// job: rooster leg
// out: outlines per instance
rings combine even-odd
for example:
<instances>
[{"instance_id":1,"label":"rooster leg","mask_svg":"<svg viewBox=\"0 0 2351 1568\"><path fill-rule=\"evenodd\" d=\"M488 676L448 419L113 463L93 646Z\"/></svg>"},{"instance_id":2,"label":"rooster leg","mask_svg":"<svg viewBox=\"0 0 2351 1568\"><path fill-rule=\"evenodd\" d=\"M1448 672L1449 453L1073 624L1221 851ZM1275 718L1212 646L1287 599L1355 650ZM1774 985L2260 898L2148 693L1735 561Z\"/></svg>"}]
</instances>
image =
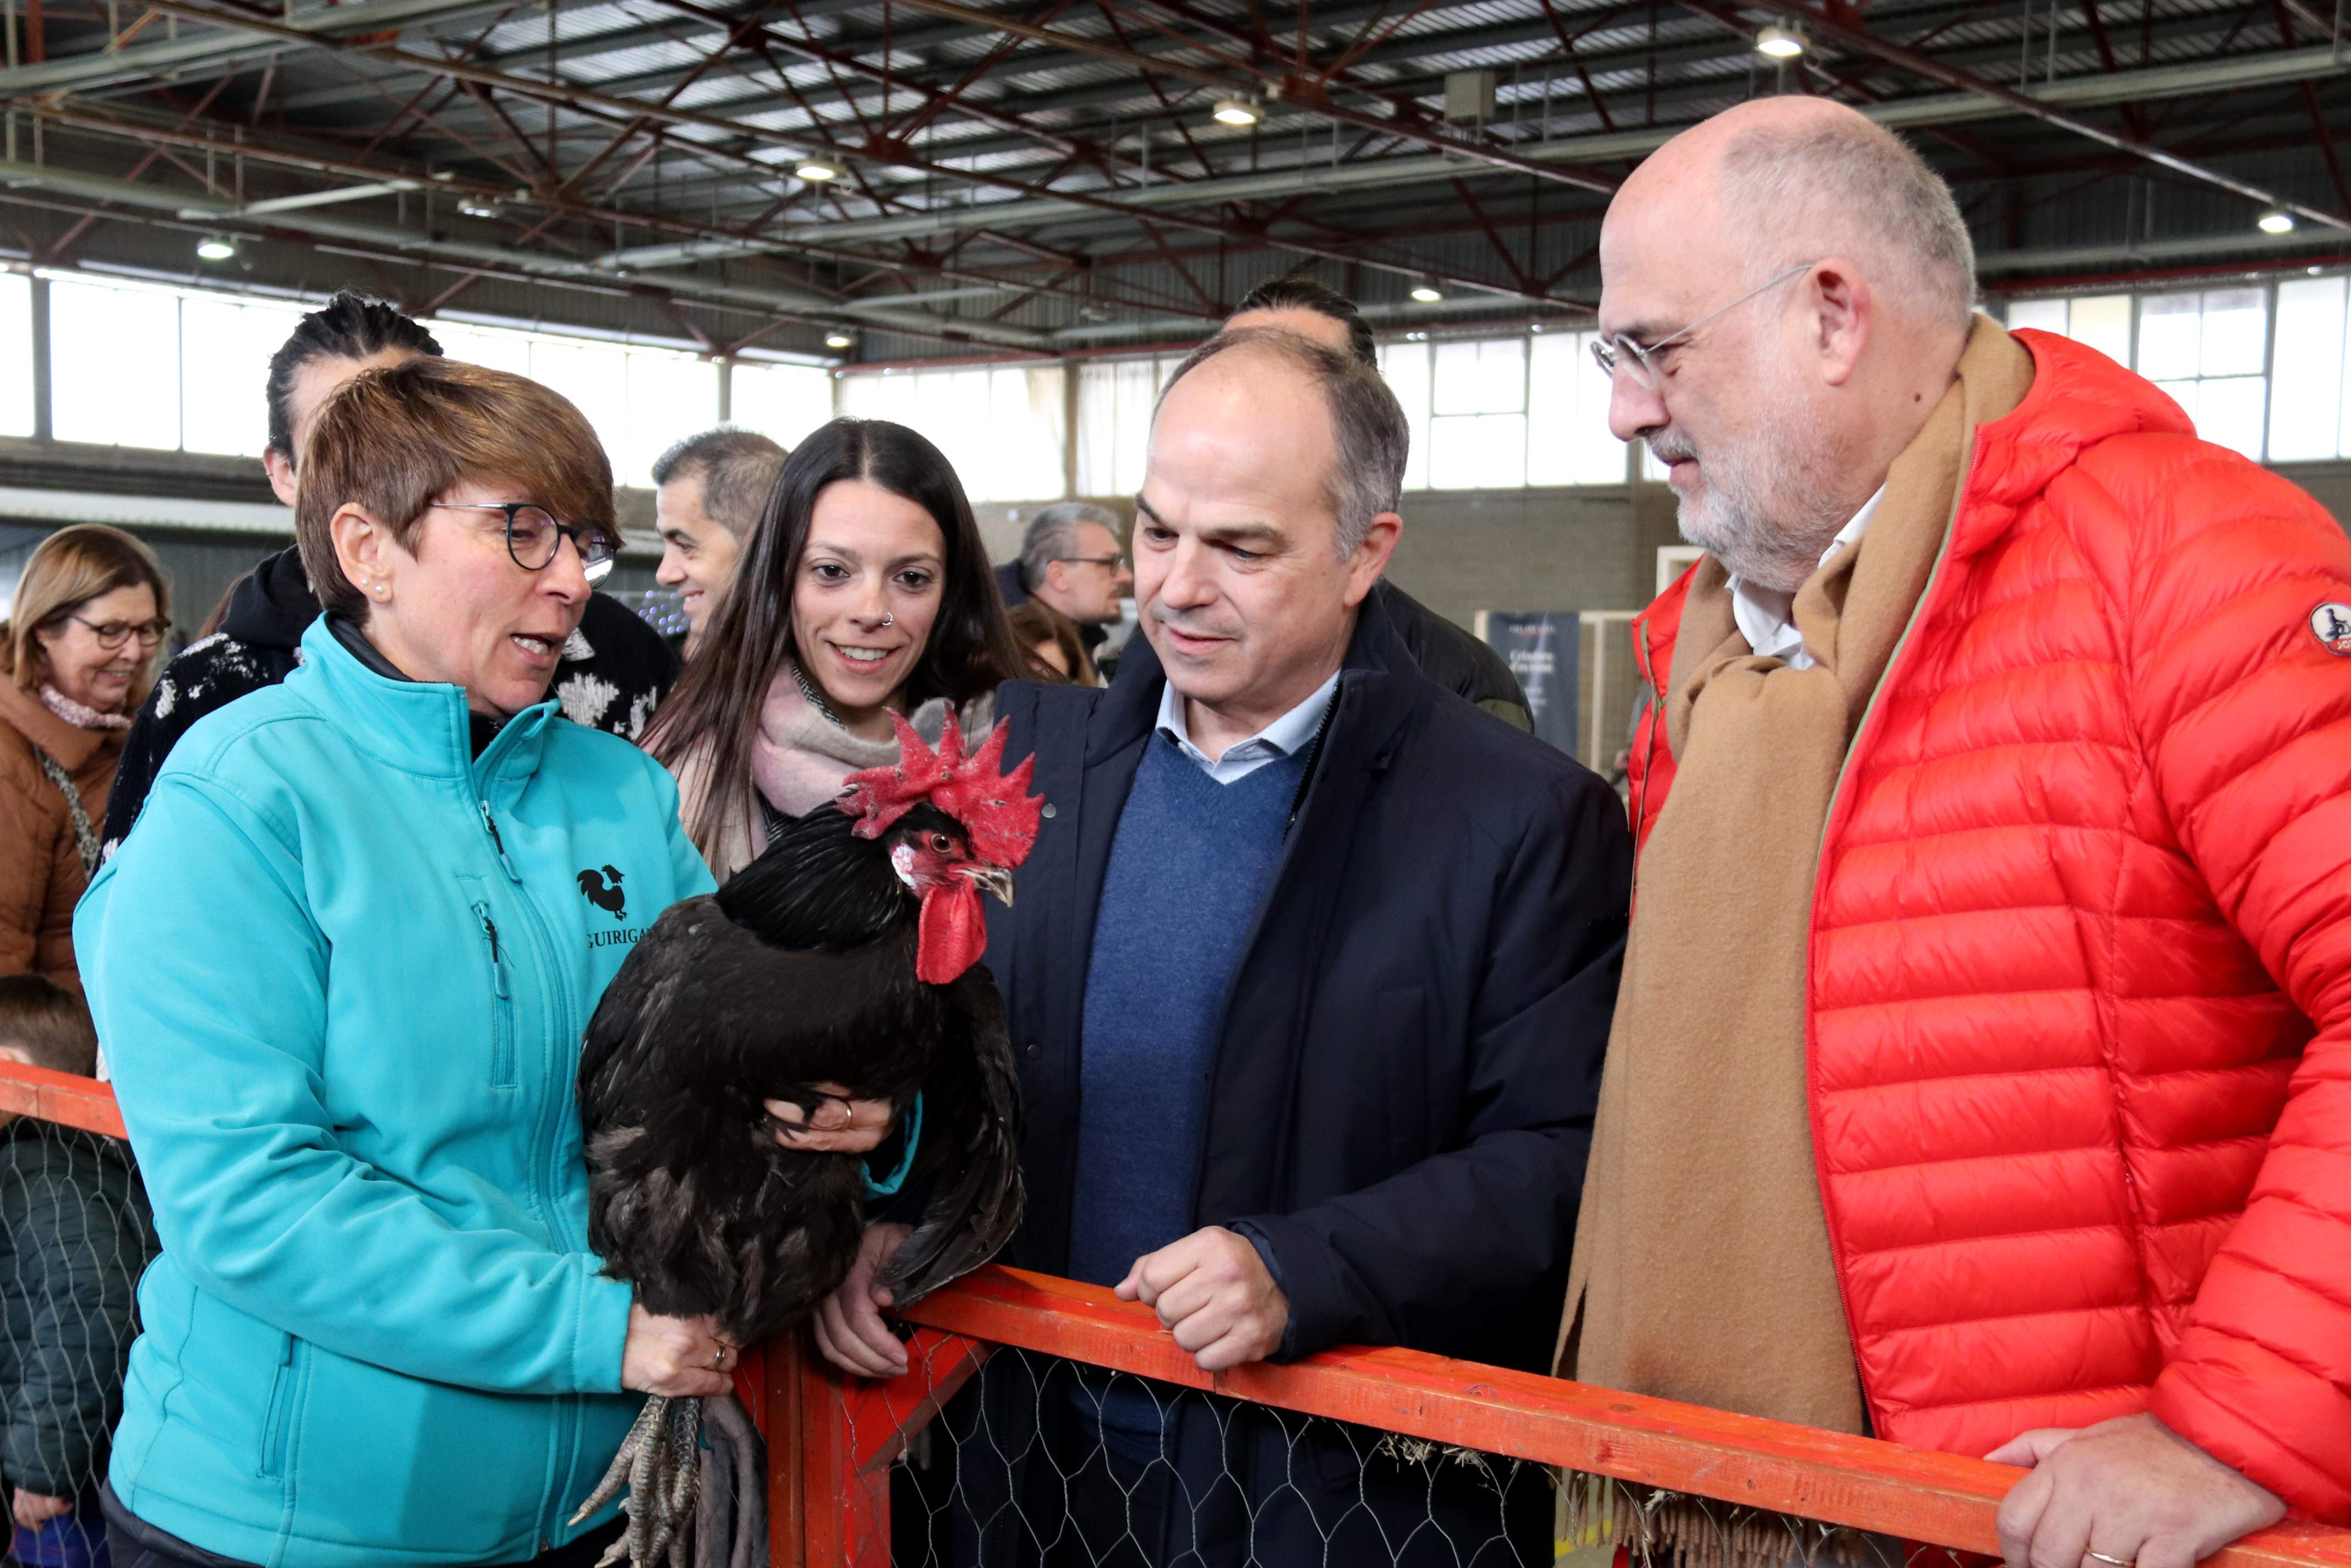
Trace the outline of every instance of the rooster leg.
<instances>
[{"instance_id":1,"label":"rooster leg","mask_svg":"<svg viewBox=\"0 0 2351 1568\"><path fill-rule=\"evenodd\" d=\"M629 1525L600 1558L597 1568L627 1563L637 1568L660 1568L664 1561L682 1563L699 1497L701 1403L698 1399L649 1397L594 1495L571 1519L574 1525L590 1517L625 1485L629 1493L622 1505Z\"/></svg>"},{"instance_id":2,"label":"rooster leg","mask_svg":"<svg viewBox=\"0 0 2351 1568\"><path fill-rule=\"evenodd\" d=\"M568 1522L577 1527L599 1511L627 1484L634 1456L650 1433L663 1419L662 1406L667 1402L649 1397L592 1495L575 1512Z\"/></svg>"},{"instance_id":3,"label":"rooster leg","mask_svg":"<svg viewBox=\"0 0 2351 1568\"><path fill-rule=\"evenodd\" d=\"M650 1439L655 1451L643 1490L632 1487L632 1512L641 1508L649 1512L649 1537L643 1553L635 1558L636 1568L655 1568L667 1559L683 1568L683 1554L699 1496L701 1402L698 1398L671 1400L663 1428Z\"/></svg>"}]
</instances>

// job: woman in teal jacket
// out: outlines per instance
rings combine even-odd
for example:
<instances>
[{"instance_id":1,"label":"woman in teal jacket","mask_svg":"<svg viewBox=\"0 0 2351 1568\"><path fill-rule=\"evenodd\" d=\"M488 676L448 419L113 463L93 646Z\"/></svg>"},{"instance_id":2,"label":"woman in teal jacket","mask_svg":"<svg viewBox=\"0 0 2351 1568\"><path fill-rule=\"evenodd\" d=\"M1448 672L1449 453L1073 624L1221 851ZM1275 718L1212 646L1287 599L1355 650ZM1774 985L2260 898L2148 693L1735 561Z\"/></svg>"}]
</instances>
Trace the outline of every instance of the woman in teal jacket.
<instances>
[{"instance_id":1,"label":"woman in teal jacket","mask_svg":"<svg viewBox=\"0 0 2351 1568\"><path fill-rule=\"evenodd\" d=\"M290 678L199 722L171 757L139 824L80 904L75 931L87 986L164 1249L141 1286L143 1334L133 1349L107 1499L119 1560L318 1567L586 1561L611 1523L566 1524L618 1447L643 1392L699 1396L726 1386L733 1356L707 1322L652 1317L590 1252L575 1077L581 1030L629 947L670 902L710 890L665 772L622 740L569 723L544 695L557 660L614 547L608 464L578 411L536 382L473 366L428 358L360 376L327 405L305 453L297 527L305 566L326 606Z\"/></svg>"}]
</instances>

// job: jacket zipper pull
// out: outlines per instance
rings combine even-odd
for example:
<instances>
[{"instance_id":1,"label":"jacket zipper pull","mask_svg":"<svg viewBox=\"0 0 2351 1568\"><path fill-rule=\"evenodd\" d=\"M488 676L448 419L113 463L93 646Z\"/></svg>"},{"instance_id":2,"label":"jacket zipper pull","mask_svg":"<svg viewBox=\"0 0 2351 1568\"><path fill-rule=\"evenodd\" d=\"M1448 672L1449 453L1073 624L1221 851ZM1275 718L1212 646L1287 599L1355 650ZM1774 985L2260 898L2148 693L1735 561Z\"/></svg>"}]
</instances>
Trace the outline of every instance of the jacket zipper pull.
<instances>
[{"instance_id":1,"label":"jacket zipper pull","mask_svg":"<svg viewBox=\"0 0 2351 1568\"><path fill-rule=\"evenodd\" d=\"M485 905L476 904L475 907L488 940L493 967L495 992L501 1000L509 998L507 967L495 923Z\"/></svg>"},{"instance_id":2,"label":"jacket zipper pull","mask_svg":"<svg viewBox=\"0 0 2351 1568\"><path fill-rule=\"evenodd\" d=\"M521 880L507 853L499 832L486 800L477 802L482 820L502 867L511 881L519 883Z\"/></svg>"}]
</instances>

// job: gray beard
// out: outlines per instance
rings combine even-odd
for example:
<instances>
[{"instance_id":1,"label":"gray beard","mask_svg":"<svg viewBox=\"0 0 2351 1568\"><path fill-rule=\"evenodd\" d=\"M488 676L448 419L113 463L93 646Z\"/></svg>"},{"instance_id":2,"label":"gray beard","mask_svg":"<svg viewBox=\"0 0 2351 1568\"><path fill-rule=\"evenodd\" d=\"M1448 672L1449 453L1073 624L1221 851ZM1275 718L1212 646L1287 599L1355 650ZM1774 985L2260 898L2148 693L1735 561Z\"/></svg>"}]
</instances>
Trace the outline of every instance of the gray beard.
<instances>
[{"instance_id":1,"label":"gray beard","mask_svg":"<svg viewBox=\"0 0 2351 1568\"><path fill-rule=\"evenodd\" d=\"M1734 577L1761 587L1792 593L1819 568L1821 555L1850 517L1850 509L1822 490L1813 476L1833 470L1834 464L1813 421L1749 436L1717 439L1701 460L1707 488L1698 499L1677 496L1677 523L1683 538L1715 556ZM1647 438L1660 460L1697 455L1695 449L1668 428Z\"/></svg>"}]
</instances>

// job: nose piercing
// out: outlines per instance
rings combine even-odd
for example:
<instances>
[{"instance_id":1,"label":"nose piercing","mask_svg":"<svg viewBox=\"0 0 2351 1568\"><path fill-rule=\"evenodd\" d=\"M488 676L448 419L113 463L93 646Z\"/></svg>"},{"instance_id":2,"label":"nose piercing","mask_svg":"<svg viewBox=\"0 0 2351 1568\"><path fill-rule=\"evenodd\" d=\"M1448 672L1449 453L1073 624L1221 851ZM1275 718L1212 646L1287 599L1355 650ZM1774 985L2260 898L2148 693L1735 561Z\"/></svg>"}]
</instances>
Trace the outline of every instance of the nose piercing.
<instances>
[{"instance_id":1,"label":"nose piercing","mask_svg":"<svg viewBox=\"0 0 2351 1568\"><path fill-rule=\"evenodd\" d=\"M886 612L884 619L880 627L886 628L894 624L894 612Z\"/></svg>"}]
</instances>

